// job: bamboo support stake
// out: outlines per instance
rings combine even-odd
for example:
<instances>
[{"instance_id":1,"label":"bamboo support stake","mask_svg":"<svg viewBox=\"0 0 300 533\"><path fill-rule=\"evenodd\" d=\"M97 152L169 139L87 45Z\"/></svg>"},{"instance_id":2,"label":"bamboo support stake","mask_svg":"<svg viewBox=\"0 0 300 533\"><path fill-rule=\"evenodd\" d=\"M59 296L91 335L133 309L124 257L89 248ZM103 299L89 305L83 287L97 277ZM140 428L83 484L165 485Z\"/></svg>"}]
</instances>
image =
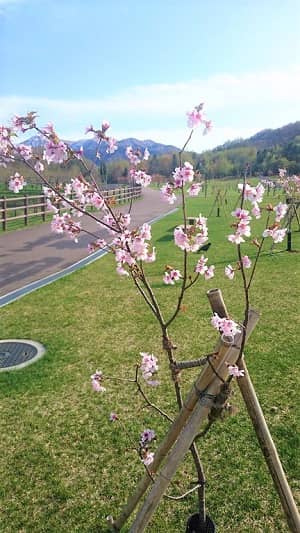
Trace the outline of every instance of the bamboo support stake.
<instances>
[{"instance_id":1,"label":"bamboo support stake","mask_svg":"<svg viewBox=\"0 0 300 533\"><path fill-rule=\"evenodd\" d=\"M262 451L264 456L282 505L290 530L294 533L300 533L300 516L279 457L260 405L257 396L244 360L242 359L239 366L245 371L244 377L237 380L240 390L250 417ZM220 290L215 289L207 293L213 311L218 313L220 317L229 316Z\"/></svg>"},{"instance_id":2,"label":"bamboo support stake","mask_svg":"<svg viewBox=\"0 0 300 533\"><path fill-rule=\"evenodd\" d=\"M165 492L180 463L183 461L184 457L199 431L199 427L207 416L212 406L212 401L208 406L208 402L204 402L200 399L195 406L192 414L189 420L181 432L165 464L157 476L152 488L147 496L143 505L130 529L130 533L142 533L145 529ZM228 374L227 363L234 363L239 353L240 347L236 336L234 345L230 347L222 361L219 365L217 371L221 378L226 378ZM220 386L220 380L215 374L207 389L207 393L213 397L219 392ZM250 330L254 328L259 318L258 314L254 311L250 309L248 326Z\"/></svg>"},{"instance_id":3,"label":"bamboo support stake","mask_svg":"<svg viewBox=\"0 0 300 533\"><path fill-rule=\"evenodd\" d=\"M173 423L170 427L166 435L156 451L153 463L151 465L151 472L156 473L159 467L181 432L199 399L199 391L207 392L207 387L215 377L215 375L210 365L206 364L190 391L188 396L185 401L181 410ZM130 496L120 515L113 524L115 531L119 531L125 523L145 493L151 482L150 476L146 473L140 481L137 486L134 493ZM220 340L216 349L217 354L213 360L217 373L225 361L229 361L230 353L237 357L236 348L233 348L230 344ZM255 313L255 320L248 324L246 339L248 339L254 328L258 320L258 314L252 311L252 317ZM242 334L237 334L236 339L237 346L241 342Z\"/></svg>"}]
</instances>

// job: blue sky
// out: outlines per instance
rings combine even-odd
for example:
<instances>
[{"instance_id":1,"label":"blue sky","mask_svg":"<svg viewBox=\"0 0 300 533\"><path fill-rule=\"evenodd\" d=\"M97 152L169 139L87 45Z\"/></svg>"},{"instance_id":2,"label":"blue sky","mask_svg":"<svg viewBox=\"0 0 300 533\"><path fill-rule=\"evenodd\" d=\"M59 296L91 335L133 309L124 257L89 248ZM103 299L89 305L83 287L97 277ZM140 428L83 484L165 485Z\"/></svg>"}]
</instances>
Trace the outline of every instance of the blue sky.
<instances>
[{"instance_id":1,"label":"blue sky","mask_svg":"<svg viewBox=\"0 0 300 533\"><path fill-rule=\"evenodd\" d=\"M30 109L38 110L42 124L53 121L60 135L66 139L82 138L85 126L91 123L97 126L104 118L112 123L112 133L118 138L133 136L143 139L147 138L181 146L187 134L185 113L200 102L205 101L208 116L214 122L214 131L208 136L195 135L191 148L199 151L237 137L250 135L263 128L280 126L300 119L300 4L299 0L184 0L155 0L149 1L123 0L0 0L0 36L1 54L0 121L6 121L15 113L22 114Z\"/></svg>"}]
</instances>

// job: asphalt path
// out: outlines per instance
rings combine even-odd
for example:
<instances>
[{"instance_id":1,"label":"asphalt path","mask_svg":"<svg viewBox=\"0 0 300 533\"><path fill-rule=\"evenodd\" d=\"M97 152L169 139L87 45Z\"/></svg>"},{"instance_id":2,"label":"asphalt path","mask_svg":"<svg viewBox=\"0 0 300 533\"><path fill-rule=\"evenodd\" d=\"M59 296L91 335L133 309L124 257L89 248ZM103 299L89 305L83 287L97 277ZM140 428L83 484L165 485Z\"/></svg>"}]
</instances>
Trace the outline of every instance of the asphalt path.
<instances>
[{"instance_id":1,"label":"asphalt path","mask_svg":"<svg viewBox=\"0 0 300 533\"><path fill-rule=\"evenodd\" d=\"M75 265L73 270L85 263L85 258L89 257L87 245L93 238L83 233L76 244L66 236L52 233L49 222L21 230L7 232L0 235L0 296L8 295L15 291L47 277L55 279L55 274ZM164 215L173 210L170 205L162 201L159 191L147 188L143 190L142 197L134 201L131 212L131 227L137 227L145 222L149 222ZM88 217L84 216L80 220L83 228L96 233L100 238L112 239L105 230L99 230L99 226ZM123 205L119 210L126 212L129 205ZM44 285L40 282L39 286Z\"/></svg>"}]
</instances>

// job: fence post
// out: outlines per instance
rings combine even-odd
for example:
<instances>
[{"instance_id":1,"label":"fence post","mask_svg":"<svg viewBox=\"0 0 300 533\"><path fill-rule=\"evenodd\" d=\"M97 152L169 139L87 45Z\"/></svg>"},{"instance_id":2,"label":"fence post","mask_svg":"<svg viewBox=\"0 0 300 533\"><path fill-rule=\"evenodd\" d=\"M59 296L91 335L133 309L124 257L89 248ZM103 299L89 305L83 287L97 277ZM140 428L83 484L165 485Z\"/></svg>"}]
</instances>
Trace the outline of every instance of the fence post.
<instances>
[{"instance_id":1,"label":"fence post","mask_svg":"<svg viewBox=\"0 0 300 533\"><path fill-rule=\"evenodd\" d=\"M24 225L27 226L28 224L28 196L26 193L24 196Z\"/></svg>"},{"instance_id":2,"label":"fence post","mask_svg":"<svg viewBox=\"0 0 300 533\"><path fill-rule=\"evenodd\" d=\"M6 231L7 227L6 218L6 211L7 205L6 198L4 195L2 198L2 227L3 231Z\"/></svg>"},{"instance_id":3,"label":"fence post","mask_svg":"<svg viewBox=\"0 0 300 533\"><path fill-rule=\"evenodd\" d=\"M44 223L46 220L46 196L45 194L41 197L43 198L42 209L42 219Z\"/></svg>"}]
</instances>

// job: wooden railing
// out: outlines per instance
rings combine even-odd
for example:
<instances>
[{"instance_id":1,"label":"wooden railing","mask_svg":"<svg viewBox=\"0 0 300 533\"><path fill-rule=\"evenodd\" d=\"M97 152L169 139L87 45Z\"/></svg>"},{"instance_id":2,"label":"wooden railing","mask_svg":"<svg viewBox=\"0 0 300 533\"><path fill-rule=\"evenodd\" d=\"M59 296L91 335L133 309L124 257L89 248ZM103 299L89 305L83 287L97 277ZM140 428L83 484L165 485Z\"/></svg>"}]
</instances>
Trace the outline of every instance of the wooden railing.
<instances>
[{"instance_id":1,"label":"wooden railing","mask_svg":"<svg viewBox=\"0 0 300 533\"><path fill-rule=\"evenodd\" d=\"M0 218L3 231L7 230L7 224L14 221L23 220L25 226L27 226L30 218L35 217L41 217L42 221L46 221L47 214L53 214L52 210L48 208L47 201L45 195L25 195L21 197L10 197L2 196L0 199ZM102 191L103 197L110 202L111 205L124 203L141 196L141 185L137 185L133 187L126 187L118 188Z\"/></svg>"}]
</instances>

